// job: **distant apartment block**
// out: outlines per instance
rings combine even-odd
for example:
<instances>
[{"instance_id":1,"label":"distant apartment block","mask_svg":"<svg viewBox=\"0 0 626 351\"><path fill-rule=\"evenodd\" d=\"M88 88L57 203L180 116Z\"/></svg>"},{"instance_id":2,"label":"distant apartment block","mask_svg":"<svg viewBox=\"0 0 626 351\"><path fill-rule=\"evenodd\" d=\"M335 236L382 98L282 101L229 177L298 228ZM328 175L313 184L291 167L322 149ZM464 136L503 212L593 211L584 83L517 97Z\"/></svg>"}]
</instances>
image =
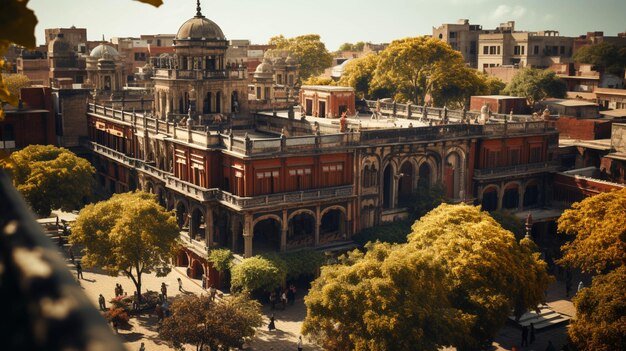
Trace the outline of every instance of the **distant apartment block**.
<instances>
[{"instance_id":1,"label":"distant apartment block","mask_svg":"<svg viewBox=\"0 0 626 351\"><path fill-rule=\"evenodd\" d=\"M437 38L449 44L453 49L458 51L462 54L465 61L467 63L473 68L477 68L478 62L478 44L479 34L487 32L483 30L481 25L471 24L469 23L469 19L461 19L455 24L443 24L437 28L433 27L433 32L432 37Z\"/></svg>"}]
</instances>

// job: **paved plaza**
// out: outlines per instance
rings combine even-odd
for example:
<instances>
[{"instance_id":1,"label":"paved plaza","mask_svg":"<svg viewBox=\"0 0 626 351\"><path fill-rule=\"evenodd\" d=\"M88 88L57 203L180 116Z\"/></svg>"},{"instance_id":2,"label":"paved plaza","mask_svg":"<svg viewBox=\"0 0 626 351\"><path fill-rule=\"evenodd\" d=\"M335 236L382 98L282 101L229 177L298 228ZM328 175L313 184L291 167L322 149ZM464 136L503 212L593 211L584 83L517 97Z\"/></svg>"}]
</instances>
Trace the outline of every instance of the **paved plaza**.
<instances>
[{"instance_id":1,"label":"paved plaza","mask_svg":"<svg viewBox=\"0 0 626 351\"><path fill-rule=\"evenodd\" d=\"M274 311L270 310L269 304L263 305L263 311L265 322L247 349L263 351L272 350L278 351L297 350L297 341L300 334L301 325L306 313L302 294L298 294L295 303L282 311L279 307ZM171 350L170 344L160 340L157 331L157 316L150 311L131 318L132 330L119 330L119 334L129 350L138 350L141 342L145 342L146 351ZM536 335L536 341L528 347L520 348L521 334L520 328L507 324L500 332L493 344L492 350L511 350L513 346L517 346L519 351L545 350L550 340L558 350L566 341L566 325L562 325L546 330L539 331ZM117 277L112 277L96 269L84 269L84 278L79 282L88 296L93 302L94 306L98 306L97 299L101 292L108 302L114 295L114 288L116 283L120 283L125 291L130 295L134 292L134 286L130 279L121 276ZM165 277L157 277L153 274L145 274L142 278L142 291L160 291L160 286L163 281L168 285L168 294L170 298L183 293L206 294L205 290L200 286L200 281L191 279L184 275L179 268L175 268ZM565 289L562 281L557 281L551 285L547 293L548 305L557 312L574 317L575 311L570 299L565 297ZM269 332L267 328L268 317L274 312L277 330ZM311 344L304 339L304 350L323 350L319 347ZM183 280L183 292L178 291L177 277ZM68 262L68 268L75 272L74 266ZM187 345L186 350L196 350L191 345Z\"/></svg>"}]
</instances>

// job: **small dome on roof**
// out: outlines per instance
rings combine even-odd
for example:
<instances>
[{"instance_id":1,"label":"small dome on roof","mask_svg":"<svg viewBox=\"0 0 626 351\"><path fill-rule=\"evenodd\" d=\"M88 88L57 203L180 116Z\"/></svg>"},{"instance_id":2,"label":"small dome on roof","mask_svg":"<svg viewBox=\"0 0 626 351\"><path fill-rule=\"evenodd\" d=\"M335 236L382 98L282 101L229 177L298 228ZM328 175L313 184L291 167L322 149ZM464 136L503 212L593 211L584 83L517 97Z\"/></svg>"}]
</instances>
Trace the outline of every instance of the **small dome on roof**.
<instances>
[{"instance_id":1,"label":"small dome on roof","mask_svg":"<svg viewBox=\"0 0 626 351\"><path fill-rule=\"evenodd\" d=\"M113 59L119 56L119 54L116 49L109 45L104 44L100 44L91 51L90 56L90 57L94 58L103 59Z\"/></svg>"},{"instance_id":2,"label":"small dome on roof","mask_svg":"<svg viewBox=\"0 0 626 351\"><path fill-rule=\"evenodd\" d=\"M212 21L204 17L200 17L196 16L186 21L179 29L176 36L176 39L194 39L225 40L225 37L220 27Z\"/></svg>"},{"instance_id":3,"label":"small dome on roof","mask_svg":"<svg viewBox=\"0 0 626 351\"><path fill-rule=\"evenodd\" d=\"M269 60L265 59L264 60L260 65L258 65L255 71L255 73L273 73L273 68Z\"/></svg>"}]
</instances>

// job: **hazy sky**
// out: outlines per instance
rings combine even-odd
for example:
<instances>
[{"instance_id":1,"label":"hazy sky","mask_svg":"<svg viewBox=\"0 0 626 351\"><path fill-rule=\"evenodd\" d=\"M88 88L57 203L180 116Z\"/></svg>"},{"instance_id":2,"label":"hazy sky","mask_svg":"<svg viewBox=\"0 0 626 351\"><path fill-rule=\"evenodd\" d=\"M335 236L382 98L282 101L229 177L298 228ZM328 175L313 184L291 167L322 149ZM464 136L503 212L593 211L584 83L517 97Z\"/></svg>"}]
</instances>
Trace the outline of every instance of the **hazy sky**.
<instances>
[{"instance_id":1,"label":"hazy sky","mask_svg":"<svg viewBox=\"0 0 626 351\"><path fill-rule=\"evenodd\" d=\"M516 29L535 31L549 29L559 30L562 35L575 36L591 31L604 31L605 35L613 36L620 32L626 32L626 0L519 0L515 1L495 0L307 0L201 0L202 13L220 26L228 39L248 39L257 44L265 44L271 36L282 34L288 37L312 33L319 33L328 50L336 50L342 42L369 41L375 43L389 42L394 39L427 34L432 34L432 27L466 18L473 24L481 24L485 28L493 28L503 21L516 20ZM182 23L195 15L196 0L164 0L164 5L158 8L130 0L30 0L29 7L34 10L39 20L36 32L38 44L44 43L44 28L69 27L73 25L87 28L88 40L100 40L103 34L107 40L113 37L137 37L141 34L175 34Z\"/></svg>"}]
</instances>

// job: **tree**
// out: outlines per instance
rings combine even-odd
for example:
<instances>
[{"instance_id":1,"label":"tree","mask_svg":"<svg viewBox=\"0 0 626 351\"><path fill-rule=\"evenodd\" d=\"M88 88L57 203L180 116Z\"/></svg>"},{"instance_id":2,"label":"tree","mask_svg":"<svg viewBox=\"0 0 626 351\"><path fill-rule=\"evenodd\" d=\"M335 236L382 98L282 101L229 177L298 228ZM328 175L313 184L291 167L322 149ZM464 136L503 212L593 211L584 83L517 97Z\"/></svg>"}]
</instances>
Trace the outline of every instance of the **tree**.
<instances>
[{"instance_id":1,"label":"tree","mask_svg":"<svg viewBox=\"0 0 626 351\"><path fill-rule=\"evenodd\" d=\"M108 200L89 205L82 209L79 214L69 239L72 244L80 244L84 246L82 261L86 267L99 267L114 277L122 273L132 280L135 285L137 293L141 296L141 284L142 274L156 271L157 276L166 276L170 270L169 261L175 249L179 231L174 215L159 205L155 195L137 191L114 195Z\"/></svg>"},{"instance_id":2,"label":"tree","mask_svg":"<svg viewBox=\"0 0 626 351\"><path fill-rule=\"evenodd\" d=\"M22 74L3 74L2 78L5 83L7 88L12 95L19 97L21 88L30 86L31 82L29 78Z\"/></svg>"},{"instance_id":3,"label":"tree","mask_svg":"<svg viewBox=\"0 0 626 351\"><path fill-rule=\"evenodd\" d=\"M324 70L332 65L332 56L327 50L324 43L320 41L320 36L316 34L308 34L291 38L286 38L282 35L270 38L269 45L275 45L277 49L286 50L290 51L300 63L300 76L303 80L313 76L319 76Z\"/></svg>"},{"instance_id":4,"label":"tree","mask_svg":"<svg viewBox=\"0 0 626 351\"><path fill-rule=\"evenodd\" d=\"M315 276L320 268L325 262L325 256L323 252L311 249L302 249L304 250L295 251L281 254L280 257L284 262L285 266L287 267L287 271L286 275L287 279L296 279L302 276Z\"/></svg>"},{"instance_id":5,"label":"tree","mask_svg":"<svg viewBox=\"0 0 626 351\"><path fill-rule=\"evenodd\" d=\"M346 42L346 43L341 44L341 45L338 50L339 52L344 51L363 51L366 42L360 41L358 42L354 44Z\"/></svg>"},{"instance_id":6,"label":"tree","mask_svg":"<svg viewBox=\"0 0 626 351\"><path fill-rule=\"evenodd\" d=\"M231 271L231 286L234 291L242 291L251 293L260 290L270 290L283 284L286 275L287 269L282 261L275 259L269 259L265 257L254 256L245 259L239 264L233 267Z\"/></svg>"},{"instance_id":7,"label":"tree","mask_svg":"<svg viewBox=\"0 0 626 351\"><path fill-rule=\"evenodd\" d=\"M209 251L208 257L208 261L212 263L213 266L218 272L223 273L231 269L234 256L231 250L224 248L216 248L218 249L213 249Z\"/></svg>"},{"instance_id":8,"label":"tree","mask_svg":"<svg viewBox=\"0 0 626 351\"><path fill-rule=\"evenodd\" d=\"M494 76L489 76L483 73L479 73L480 77L481 75L484 80L486 85L487 90L486 94L491 95L500 95L506 86L506 84L500 79Z\"/></svg>"},{"instance_id":9,"label":"tree","mask_svg":"<svg viewBox=\"0 0 626 351\"><path fill-rule=\"evenodd\" d=\"M606 351L623 349L626 342L626 266L622 266L607 274L594 277L591 287L583 289L574 297L573 301L576 308L576 317L570 324L568 331L569 338L576 348L580 350L591 350Z\"/></svg>"},{"instance_id":10,"label":"tree","mask_svg":"<svg viewBox=\"0 0 626 351\"><path fill-rule=\"evenodd\" d=\"M537 102L547 97L560 98L564 98L567 90L566 84L551 70L544 70L532 68L524 68L516 74L508 85L504 88L503 93L512 96L516 96L525 97L531 107Z\"/></svg>"},{"instance_id":11,"label":"tree","mask_svg":"<svg viewBox=\"0 0 626 351\"><path fill-rule=\"evenodd\" d=\"M409 101L419 104L424 104L426 94L433 94L434 90L447 86L446 81L454 78L461 71L463 75L468 72L462 69L465 65L461 54L451 48L448 44L436 39L424 37L416 37L393 41L388 47L379 54L380 58L370 86L374 89L386 89L395 93L395 99L400 102ZM447 96L445 93L439 96Z\"/></svg>"},{"instance_id":12,"label":"tree","mask_svg":"<svg viewBox=\"0 0 626 351\"><path fill-rule=\"evenodd\" d=\"M580 202L572 204L571 209L565 210L558 220L558 231L570 235L575 235L574 240L562 246L563 257L557 263L579 268L584 272L601 273L626 265L626 217L623 212L626 207L626 189L604 193L589 197Z\"/></svg>"},{"instance_id":13,"label":"tree","mask_svg":"<svg viewBox=\"0 0 626 351\"><path fill-rule=\"evenodd\" d=\"M344 71L339 81L339 86L349 86L354 88L356 95L362 98L371 98L373 97L378 98L385 97L386 94L381 96L375 92L370 90L370 83L373 78L375 70L378 64L379 56L373 52L360 58L354 59L348 62L345 66Z\"/></svg>"},{"instance_id":14,"label":"tree","mask_svg":"<svg viewBox=\"0 0 626 351\"><path fill-rule=\"evenodd\" d=\"M458 350L470 350L479 348L493 338L504 324L512 309L516 308L518 317L526 308L533 308L543 300L545 291L551 279L546 270L546 263L539 258L539 254L527 243L519 244L512 233L504 229L487 213L474 206L442 204L424 216L413 225L413 232L409 235L407 247L425 254L431 254L443 260L447 283L452 288L449 299L454 307L464 312L471 321L471 331L453 342Z\"/></svg>"},{"instance_id":15,"label":"tree","mask_svg":"<svg viewBox=\"0 0 626 351\"><path fill-rule=\"evenodd\" d=\"M13 182L17 189L25 198L35 212L41 216L48 216L53 208L59 208L68 211L80 208L85 197L90 196L94 182L93 177L95 170L86 159L80 158L69 150L49 145L31 145L10 155L10 162L7 166L12 168Z\"/></svg>"},{"instance_id":16,"label":"tree","mask_svg":"<svg viewBox=\"0 0 626 351\"><path fill-rule=\"evenodd\" d=\"M331 78L314 76L310 76L310 77L302 82L302 85L324 85L335 86L336 82Z\"/></svg>"},{"instance_id":17,"label":"tree","mask_svg":"<svg viewBox=\"0 0 626 351\"><path fill-rule=\"evenodd\" d=\"M260 327L262 323L260 303L251 300L244 295L227 296L222 301L216 302L203 295L185 295L175 299L171 307L172 315L164 319L159 329L159 335L162 339L172 342L176 348L182 348L184 344L193 344L198 351L203 350L205 346L211 350L237 348L241 348L246 340L250 339L255 333L255 328Z\"/></svg>"},{"instance_id":18,"label":"tree","mask_svg":"<svg viewBox=\"0 0 626 351\"><path fill-rule=\"evenodd\" d=\"M390 244L368 244L366 254L356 251L343 258L340 264L322 267L321 276L313 282L309 293L305 298L307 313L301 331L315 340L326 350L408 350L438 350L441 346L449 345L450 336L469 332L468 325L461 312L453 308L448 298L450 291L438 258L431 255L423 255L417 251L405 252Z\"/></svg>"},{"instance_id":19,"label":"tree","mask_svg":"<svg viewBox=\"0 0 626 351\"><path fill-rule=\"evenodd\" d=\"M617 46L611 43L605 42L600 42L602 43L581 47L574 55L574 62L596 65L600 70L623 77L624 71L626 67L626 49Z\"/></svg>"}]
</instances>

